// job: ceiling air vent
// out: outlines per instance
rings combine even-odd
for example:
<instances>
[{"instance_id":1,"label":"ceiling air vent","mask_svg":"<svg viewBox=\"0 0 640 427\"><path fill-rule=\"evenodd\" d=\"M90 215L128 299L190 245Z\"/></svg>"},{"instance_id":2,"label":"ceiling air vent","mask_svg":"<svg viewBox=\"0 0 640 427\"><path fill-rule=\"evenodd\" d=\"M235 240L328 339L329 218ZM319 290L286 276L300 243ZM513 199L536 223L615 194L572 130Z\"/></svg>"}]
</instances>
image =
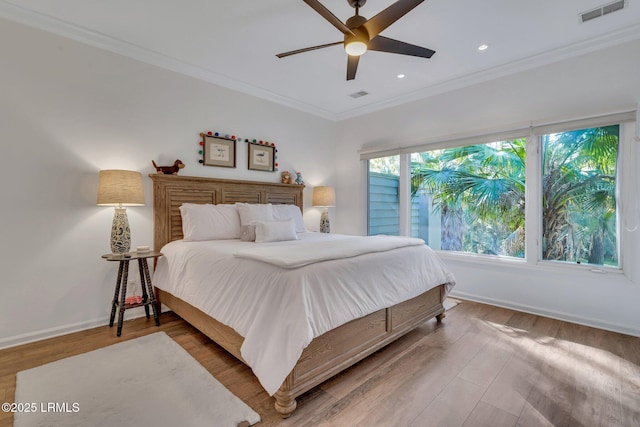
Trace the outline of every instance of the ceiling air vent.
<instances>
[{"instance_id":1,"label":"ceiling air vent","mask_svg":"<svg viewBox=\"0 0 640 427\"><path fill-rule=\"evenodd\" d=\"M348 95L351 97L355 99L358 98L368 95L369 93L365 91L361 91Z\"/></svg>"},{"instance_id":2,"label":"ceiling air vent","mask_svg":"<svg viewBox=\"0 0 640 427\"><path fill-rule=\"evenodd\" d=\"M582 13L580 14L581 22L586 22L591 20L611 13L620 10L624 8L625 4L625 0L619 0Z\"/></svg>"},{"instance_id":3,"label":"ceiling air vent","mask_svg":"<svg viewBox=\"0 0 640 427\"><path fill-rule=\"evenodd\" d=\"M625 5L625 0L620 0L622 1L617 1L609 4L602 7L602 14L604 15L623 9Z\"/></svg>"}]
</instances>

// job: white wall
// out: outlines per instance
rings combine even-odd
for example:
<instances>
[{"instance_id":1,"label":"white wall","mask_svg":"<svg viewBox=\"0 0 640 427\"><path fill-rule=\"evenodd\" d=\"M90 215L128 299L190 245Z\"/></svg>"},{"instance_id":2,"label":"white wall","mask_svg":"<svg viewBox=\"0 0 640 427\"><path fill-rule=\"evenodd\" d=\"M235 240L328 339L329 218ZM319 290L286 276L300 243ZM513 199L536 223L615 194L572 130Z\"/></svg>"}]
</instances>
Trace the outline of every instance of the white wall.
<instances>
[{"instance_id":1,"label":"white wall","mask_svg":"<svg viewBox=\"0 0 640 427\"><path fill-rule=\"evenodd\" d=\"M199 132L209 130L272 141L277 144L280 170L301 171L308 184L304 194L308 228L319 229L319 210L310 207L312 185L332 184L334 124L282 106L238 93L8 21L0 21L0 51L3 57L0 73L0 173L2 198L1 219L4 228L0 248L0 347L107 323L118 264L105 262L99 256L108 252L113 208L95 206L98 170L116 168L141 171L145 179L145 207L128 208L133 246L152 243L152 189L147 174L155 172L150 161L168 165L179 157L187 166L180 174L278 182L280 173L247 171L245 143L238 143L237 169L203 167L198 162Z\"/></svg>"},{"instance_id":2,"label":"white wall","mask_svg":"<svg viewBox=\"0 0 640 427\"><path fill-rule=\"evenodd\" d=\"M338 123L338 142L342 151L337 160L337 179L339 184L334 228L336 232L361 234L366 231L364 185L358 150L362 148L407 146L440 141L462 136L479 135L526 126L531 122L539 123L560 121L636 109L640 98L640 40L624 45L475 85L382 111ZM640 278L636 266L640 251L640 231L625 234L625 253L629 254L626 276L613 274L606 275L536 267L526 268L488 261L470 262L467 257L442 256L459 280L454 292L460 296L632 334L640 336ZM635 186L622 195L623 200L635 201L638 196L638 169L632 166L629 179ZM631 165L640 163L636 149ZM627 135L627 141L633 143L633 135Z\"/></svg>"}]
</instances>

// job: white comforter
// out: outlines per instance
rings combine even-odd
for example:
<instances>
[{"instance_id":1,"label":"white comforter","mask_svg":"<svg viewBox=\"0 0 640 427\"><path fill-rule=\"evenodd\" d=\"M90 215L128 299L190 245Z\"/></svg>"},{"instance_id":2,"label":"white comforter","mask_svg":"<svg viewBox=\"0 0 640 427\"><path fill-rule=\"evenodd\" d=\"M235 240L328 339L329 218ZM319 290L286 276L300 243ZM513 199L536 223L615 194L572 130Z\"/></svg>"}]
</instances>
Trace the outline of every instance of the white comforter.
<instances>
[{"instance_id":1,"label":"white comforter","mask_svg":"<svg viewBox=\"0 0 640 427\"><path fill-rule=\"evenodd\" d=\"M320 246L333 242L337 249L353 236L315 233L300 233L297 241L255 244L238 240L223 240L200 242L174 241L161 249L165 256L159 258L153 280L154 285L185 301L230 327L244 337L241 354L268 393L274 394L295 365L305 347L316 337L349 321L414 297L440 284L448 284L447 293L455 282L453 276L427 245L413 245L343 258L309 263L297 268L284 268L254 259L244 259L238 254L269 248L275 254L295 253L311 241L321 241Z\"/></svg>"},{"instance_id":2,"label":"white comforter","mask_svg":"<svg viewBox=\"0 0 640 427\"><path fill-rule=\"evenodd\" d=\"M412 246L421 246L426 243L421 239L395 236L374 236L370 237L352 236L342 236L338 245L334 238L322 241L315 239L296 242L293 250L279 251L274 251L272 247L257 245L235 252L233 256L262 261L284 268L296 268L318 262L355 257L369 253L384 252L403 247Z\"/></svg>"}]
</instances>

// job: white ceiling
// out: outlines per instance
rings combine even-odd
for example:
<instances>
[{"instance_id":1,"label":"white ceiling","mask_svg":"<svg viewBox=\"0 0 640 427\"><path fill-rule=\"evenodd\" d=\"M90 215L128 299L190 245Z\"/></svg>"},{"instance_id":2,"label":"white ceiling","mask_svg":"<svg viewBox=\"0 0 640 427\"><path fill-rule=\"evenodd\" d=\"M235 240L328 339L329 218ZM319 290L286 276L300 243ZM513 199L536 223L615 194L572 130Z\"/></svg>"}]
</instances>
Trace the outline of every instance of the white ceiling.
<instances>
[{"instance_id":1,"label":"white ceiling","mask_svg":"<svg viewBox=\"0 0 640 427\"><path fill-rule=\"evenodd\" d=\"M222 1L218 0L0 0L0 16L43 29L96 46L333 120L348 118L548 63L574 55L582 54L640 38L640 0L628 0L624 9L585 23L580 23L579 14L610 2L606 0L427 0L384 31L382 35L433 49L437 52L429 59L369 51L361 58L356 79L346 82L346 55L341 45L280 59L276 58L276 53L342 40L342 34L301 0ZM323 4L344 22L354 11L345 0L321 0ZM359 13L368 19L391 4L394 0L369 0ZM347 95L364 90L370 94L355 100ZM476 49L482 43L490 47L482 53ZM403 79L396 78L399 72L407 76Z\"/></svg>"}]
</instances>

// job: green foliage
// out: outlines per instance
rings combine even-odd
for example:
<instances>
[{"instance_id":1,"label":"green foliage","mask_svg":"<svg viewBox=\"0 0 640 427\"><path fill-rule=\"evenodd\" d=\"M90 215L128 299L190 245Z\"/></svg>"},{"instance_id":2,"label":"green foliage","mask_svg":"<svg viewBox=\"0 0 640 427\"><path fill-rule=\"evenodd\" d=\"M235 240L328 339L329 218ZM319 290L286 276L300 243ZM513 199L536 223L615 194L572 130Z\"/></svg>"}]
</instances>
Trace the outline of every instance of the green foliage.
<instances>
[{"instance_id":1,"label":"green foliage","mask_svg":"<svg viewBox=\"0 0 640 427\"><path fill-rule=\"evenodd\" d=\"M618 263L617 248L616 219L615 180L618 146L619 125L544 135L543 142L543 259L614 265Z\"/></svg>"},{"instance_id":2,"label":"green foliage","mask_svg":"<svg viewBox=\"0 0 640 427\"><path fill-rule=\"evenodd\" d=\"M524 257L524 223L526 139L522 139L417 153L412 156L412 197L423 191L431 196L434 211L441 214L442 236L441 248L446 249ZM542 139L542 156L543 178L542 186L543 248L543 259L617 265L615 178L619 129L617 125L544 135Z\"/></svg>"},{"instance_id":3,"label":"green foliage","mask_svg":"<svg viewBox=\"0 0 640 427\"><path fill-rule=\"evenodd\" d=\"M433 151L414 155L412 159L412 196L416 195L422 189L432 196L434 209L443 215L441 223L445 226L457 226L457 230L443 229L443 235L448 237L441 242L441 249L458 250L479 253L499 254L524 257L524 229L525 151L526 139L519 139L511 141L500 142ZM448 217L461 216L463 220L455 221ZM462 241L460 246L445 240Z\"/></svg>"},{"instance_id":4,"label":"green foliage","mask_svg":"<svg viewBox=\"0 0 640 427\"><path fill-rule=\"evenodd\" d=\"M374 172L386 174L388 175L399 176L400 160L399 156L395 156L385 157L373 159L369 160L369 171Z\"/></svg>"}]
</instances>

